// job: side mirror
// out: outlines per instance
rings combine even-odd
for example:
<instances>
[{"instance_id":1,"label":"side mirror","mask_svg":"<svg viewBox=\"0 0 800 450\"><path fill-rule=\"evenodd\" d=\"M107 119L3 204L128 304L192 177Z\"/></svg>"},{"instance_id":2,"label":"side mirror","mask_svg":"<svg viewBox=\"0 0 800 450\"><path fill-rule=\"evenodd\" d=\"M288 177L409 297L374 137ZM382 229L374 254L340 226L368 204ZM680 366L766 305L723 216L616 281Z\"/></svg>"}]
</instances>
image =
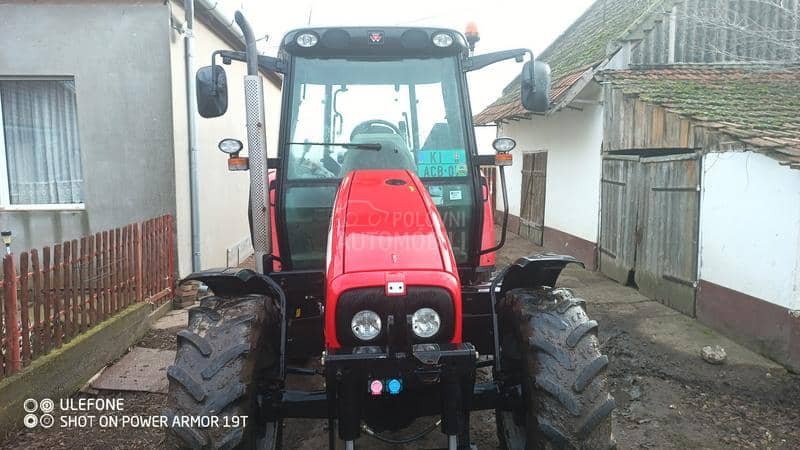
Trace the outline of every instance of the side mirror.
<instances>
[{"instance_id":1,"label":"side mirror","mask_svg":"<svg viewBox=\"0 0 800 450\"><path fill-rule=\"evenodd\" d=\"M219 65L207 66L198 69L196 76L196 92L198 112L203 118L211 118L221 116L227 111L228 101L227 80L225 70Z\"/></svg>"},{"instance_id":2,"label":"side mirror","mask_svg":"<svg viewBox=\"0 0 800 450\"><path fill-rule=\"evenodd\" d=\"M528 61L523 66L521 80L521 100L524 108L532 112L539 113L544 113L549 109L550 89L550 68L548 64L538 61Z\"/></svg>"}]
</instances>

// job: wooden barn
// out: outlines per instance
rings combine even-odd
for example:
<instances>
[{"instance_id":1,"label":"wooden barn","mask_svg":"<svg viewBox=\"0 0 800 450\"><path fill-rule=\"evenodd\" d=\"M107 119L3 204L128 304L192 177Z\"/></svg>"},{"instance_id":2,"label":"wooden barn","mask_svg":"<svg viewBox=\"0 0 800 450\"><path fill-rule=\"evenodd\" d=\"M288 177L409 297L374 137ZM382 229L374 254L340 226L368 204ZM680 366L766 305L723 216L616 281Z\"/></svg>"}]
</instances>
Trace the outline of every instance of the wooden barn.
<instances>
[{"instance_id":1,"label":"wooden barn","mask_svg":"<svg viewBox=\"0 0 800 450\"><path fill-rule=\"evenodd\" d=\"M478 123L498 125L498 134L516 138L519 149L509 175L510 211L517 216L519 232L549 249L573 254L618 282L638 287L641 292L705 323L795 370L800 370L800 169L800 69L800 1L784 0L671 1L599 0L539 57L554 65L550 112L543 115L528 115L519 103L518 80L514 80L495 103L475 117Z\"/></svg>"},{"instance_id":2,"label":"wooden barn","mask_svg":"<svg viewBox=\"0 0 800 450\"><path fill-rule=\"evenodd\" d=\"M643 293L747 343L774 358L800 369L800 169L800 119L796 112L800 102L800 69L744 70L740 68L691 68L615 71L603 73L605 109L600 211L599 270L619 282L634 284Z\"/></svg>"}]
</instances>

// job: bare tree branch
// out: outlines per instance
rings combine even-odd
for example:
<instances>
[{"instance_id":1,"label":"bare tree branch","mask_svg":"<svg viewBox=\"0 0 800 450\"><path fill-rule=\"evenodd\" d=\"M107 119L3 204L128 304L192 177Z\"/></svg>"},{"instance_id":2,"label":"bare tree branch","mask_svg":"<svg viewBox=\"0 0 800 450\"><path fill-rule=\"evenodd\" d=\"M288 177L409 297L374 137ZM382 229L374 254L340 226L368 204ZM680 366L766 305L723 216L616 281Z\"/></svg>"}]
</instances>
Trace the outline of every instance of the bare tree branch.
<instances>
[{"instance_id":1,"label":"bare tree branch","mask_svg":"<svg viewBox=\"0 0 800 450\"><path fill-rule=\"evenodd\" d=\"M800 62L800 0L688 0L679 14L678 21L685 21L684 33L691 33L690 38L685 41L690 54L686 62L715 62L720 55L725 62L768 62L791 63Z\"/></svg>"}]
</instances>

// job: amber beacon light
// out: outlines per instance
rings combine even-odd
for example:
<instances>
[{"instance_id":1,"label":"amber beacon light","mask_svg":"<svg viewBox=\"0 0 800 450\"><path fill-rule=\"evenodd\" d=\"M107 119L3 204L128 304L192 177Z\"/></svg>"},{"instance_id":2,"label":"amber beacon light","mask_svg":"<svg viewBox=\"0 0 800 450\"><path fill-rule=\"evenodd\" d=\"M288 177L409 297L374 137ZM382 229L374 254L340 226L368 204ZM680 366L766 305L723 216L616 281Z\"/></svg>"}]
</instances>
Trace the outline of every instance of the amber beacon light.
<instances>
[{"instance_id":1,"label":"amber beacon light","mask_svg":"<svg viewBox=\"0 0 800 450\"><path fill-rule=\"evenodd\" d=\"M466 25L465 32L465 36L468 42L470 51L474 51L475 45L480 39L480 37L477 26L475 22L471 21Z\"/></svg>"}]
</instances>

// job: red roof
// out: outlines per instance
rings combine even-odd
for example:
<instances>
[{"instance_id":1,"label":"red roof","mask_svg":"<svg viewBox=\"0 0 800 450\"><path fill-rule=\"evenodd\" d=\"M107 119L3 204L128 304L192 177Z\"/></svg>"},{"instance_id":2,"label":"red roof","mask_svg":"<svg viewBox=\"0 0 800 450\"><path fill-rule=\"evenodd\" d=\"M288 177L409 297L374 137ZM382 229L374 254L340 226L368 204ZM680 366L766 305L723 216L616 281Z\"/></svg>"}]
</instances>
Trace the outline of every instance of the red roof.
<instances>
[{"instance_id":1,"label":"red roof","mask_svg":"<svg viewBox=\"0 0 800 450\"><path fill-rule=\"evenodd\" d=\"M508 103L491 105L474 117L474 123L479 124L487 124L497 120L520 118L528 118L532 114L523 107L518 95L516 95L514 100ZM552 104L557 103L562 100L564 94L580 80L587 71L592 69L592 66L585 66L560 78L551 83L550 102Z\"/></svg>"}]
</instances>

